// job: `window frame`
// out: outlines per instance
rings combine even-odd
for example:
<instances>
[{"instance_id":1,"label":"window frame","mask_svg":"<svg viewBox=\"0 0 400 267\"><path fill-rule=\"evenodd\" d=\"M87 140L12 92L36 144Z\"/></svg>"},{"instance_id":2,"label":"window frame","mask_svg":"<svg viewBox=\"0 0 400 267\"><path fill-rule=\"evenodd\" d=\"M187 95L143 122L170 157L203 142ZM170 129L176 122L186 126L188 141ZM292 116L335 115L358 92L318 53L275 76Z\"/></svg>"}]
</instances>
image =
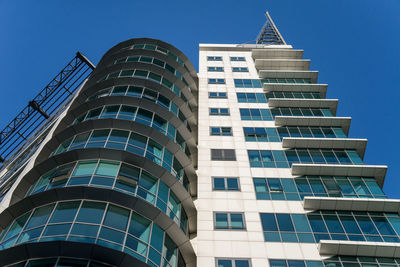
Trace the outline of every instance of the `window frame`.
<instances>
[{"instance_id":1,"label":"window frame","mask_svg":"<svg viewBox=\"0 0 400 267\"><path fill-rule=\"evenodd\" d=\"M228 230L239 231L245 231L248 229L246 228L245 213L243 212L233 212L217 211L213 211L213 218L214 230L220 230L224 231ZM226 214L228 219L227 224L228 222L228 228L217 228L216 225L216 215L219 214ZM242 220L243 228L232 228L231 217L232 214L237 215L235 214L239 214L242 216Z\"/></svg>"},{"instance_id":2,"label":"window frame","mask_svg":"<svg viewBox=\"0 0 400 267\"><path fill-rule=\"evenodd\" d=\"M228 108L212 107L210 107L209 110L209 116L230 116L230 109ZM227 113L221 113L221 109L226 109L227 111ZM217 113L213 113L212 110L213 109L218 109L218 112Z\"/></svg>"},{"instance_id":3,"label":"window frame","mask_svg":"<svg viewBox=\"0 0 400 267\"><path fill-rule=\"evenodd\" d=\"M207 56L207 61L223 61L223 60L222 56Z\"/></svg>"},{"instance_id":4,"label":"window frame","mask_svg":"<svg viewBox=\"0 0 400 267\"><path fill-rule=\"evenodd\" d=\"M232 127L228 126L211 126L209 127L210 129L210 136L233 136L233 134ZM228 128L230 129L229 134L224 134L224 131L223 133L222 128ZM212 129L214 128L219 128L219 134L213 134L213 130Z\"/></svg>"},{"instance_id":5,"label":"window frame","mask_svg":"<svg viewBox=\"0 0 400 267\"><path fill-rule=\"evenodd\" d=\"M234 258L220 257L216 257L215 260L215 266L217 267L219 266L218 263L219 260L230 260L231 262L232 267L236 267L236 260L238 260L247 261L249 265L247 266L252 267L251 258Z\"/></svg>"},{"instance_id":6,"label":"window frame","mask_svg":"<svg viewBox=\"0 0 400 267\"><path fill-rule=\"evenodd\" d=\"M208 94L208 98L211 99L226 99L228 98L227 93L228 92L209 92ZM216 94L216 96L212 96L211 94ZM222 95L219 95L222 93L222 94L226 94L221 96Z\"/></svg>"},{"instance_id":7,"label":"window frame","mask_svg":"<svg viewBox=\"0 0 400 267\"><path fill-rule=\"evenodd\" d=\"M220 66L207 66L207 72L224 72L224 67Z\"/></svg>"},{"instance_id":8,"label":"window frame","mask_svg":"<svg viewBox=\"0 0 400 267\"><path fill-rule=\"evenodd\" d=\"M216 191L216 192L220 191L225 192L223 191L234 192L241 192L240 181L239 177L233 177L225 176L227 177L217 176L213 176L211 177L212 181L212 191ZM215 189L215 186L214 179L224 179L224 189ZM238 187L236 191L236 188L235 190L229 189L228 184L228 179L236 179Z\"/></svg>"},{"instance_id":9,"label":"window frame","mask_svg":"<svg viewBox=\"0 0 400 267\"><path fill-rule=\"evenodd\" d=\"M246 60L247 59L243 56L234 56L232 57L231 55L230 60L230 61L235 62L245 62Z\"/></svg>"}]
</instances>

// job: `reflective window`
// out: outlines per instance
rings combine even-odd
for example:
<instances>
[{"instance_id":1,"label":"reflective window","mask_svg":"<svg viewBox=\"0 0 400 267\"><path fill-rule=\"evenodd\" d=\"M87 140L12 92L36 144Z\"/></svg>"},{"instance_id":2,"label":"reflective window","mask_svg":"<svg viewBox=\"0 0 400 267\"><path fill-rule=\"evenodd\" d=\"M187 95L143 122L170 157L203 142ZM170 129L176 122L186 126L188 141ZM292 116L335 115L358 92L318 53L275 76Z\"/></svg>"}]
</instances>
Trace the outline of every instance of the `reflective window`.
<instances>
[{"instance_id":1,"label":"reflective window","mask_svg":"<svg viewBox=\"0 0 400 267\"><path fill-rule=\"evenodd\" d=\"M266 98L264 93L248 93L245 92L241 93L237 93L237 98L239 103L267 103L268 101L268 99Z\"/></svg>"},{"instance_id":2,"label":"reflective window","mask_svg":"<svg viewBox=\"0 0 400 267\"><path fill-rule=\"evenodd\" d=\"M225 84L225 79L219 78L209 78L208 80L208 84Z\"/></svg>"},{"instance_id":3,"label":"reflective window","mask_svg":"<svg viewBox=\"0 0 400 267\"><path fill-rule=\"evenodd\" d=\"M230 60L233 61L245 61L245 57L230 57Z\"/></svg>"},{"instance_id":4,"label":"reflective window","mask_svg":"<svg viewBox=\"0 0 400 267\"><path fill-rule=\"evenodd\" d=\"M210 127L210 135L215 136L231 136L233 135L231 127Z\"/></svg>"},{"instance_id":5,"label":"reflective window","mask_svg":"<svg viewBox=\"0 0 400 267\"><path fill-rule=\"evenodd\" d=\"M222 72L224 71L224 67L218 67L210 66L207 68L208 72Z\"/></svg>"},{"instance_id":6,"label":"reflective window","mask_svg":"<svg viewBox=\"0 0 400 267\"><path fill-rule=\"evenodd\" d=\"M242 120L260 120L269 121L273 120L277 116L304 116L331 117L333 116L330 110L322 108L321 109L313 108L284 108L262 109L256 109L240 108L240 114Z\"/></svg>"},{"instance_id":7,"label":"reflective window","mask_svg":"<svg viewBox=\"0 0 400 267\"><path fill-rule=\"evenodd\" d=\"M60 240L64 240L94 244L125 252L137 258L154 266L182 266L184 263L176 245L166 233L148 219L128 209L104 202L92 201L65 201L37 208L19 217L3 231L7 233L0 238L0 251L15 245L30 242L42 242ZM54 266L57 261L59 266L82 266L70 259L46 259L46 263L39 259L31 260L34 266ZM30 217L26 226L20 223ZM20 226L15 226L17 221Z\"/></svg>"},{"instance_id":8,"label":"reflective window","mask_svg":"<svg viewBox=\"0 0 400 267\"><path fill-rule=\"evenodd\" d=\"M232 72L249 72L247 67L232 67Z\"/></svg>"},{"instance_id":9,"label":"reflective window","mask_svg":"<svg viewBox=\"0 0 400 267\"><path fill-rule=\"evenodd\" d=\"M207 59L207 61L222 61L222 57L220 56L208 56Z\"/></svg>"},{"instance_id":10,"label":"reflective window","mask_svg":"<svg viewBox=\"0 0 400 267\"><path fill-rule=\"evenodd\" d=\"M250 267L251 265L250 260L248 259L230 259L224 258L222 259L216 259L217 265L217 267Z\"/></svg>"},{"instance_id":11,"label":"reflective window","mask_svg":"<svg viewBox=\"0 0 400 267\"><path fill-rule=\"evenodd\" d=\"M227 99L227 93L225 92L209 92L209 98L216 98L223 99Z\"/></svg>"},{"instance_id":12,"label":"reflective window","mask_svg":"<svg viewBox=\"0 0 400 267\"><path fill-rule=\"evenodd\" d=\"M128 96L138 98L143 98L147 100L151 101L168 110L177 116L182 112L177 106L176 104L169 99L158 92L148 88L139 86L131 85L127 85L123 86L121 85L104 89L97 92L88 98L87 101L89 101L98 98L109 96ZM185 103L188 108L192 111L192 110L186 99ZM186 117L181 121L186 123ZM133 108L128 106L122 106L125 108ZM81 121L84 119L82 117Z\"/></svg>"},{"instance_id":13,"label":"reflective window","mask_svg":"<svg viewBox=\"0 0 400 267\"><path fill-rule=\"evenodd\" d=\"M214 225L215 229L239 230L241 230L245 229L244 214L242 213L233 213L215 212L214 215Z\"/></svg>"},{"instance_id":14,"label":"reflective window","mask_svg":"<svg viewBox=\"0 0 400 267\"><path fill-rule=\"evenodd\" d=\"M128 164L115 161L101 160L85 160L63 165L43 175L37 182L32 185L27 194L30 195L37 193L36 189L40 185L42 191L49 190L55 187L77 186L82 185L89 186L110 188L128 194L139 197L157 207L174 220L186 233L187 229L187 221L186 214L180 202L174 193L161 181L140 168ZM93 207L91 203L86 203L87 207L82 205L81 212L77 216L77 221L91 223L100 223L97 219L102 217L102 211L104 207L97 203ZM55 211L50 221L55 222L71 221L75 214L70 213L76 208L76 202L68 202L65 204L59 205ZM63 180L57 180L58 169L65 169L68 168L75 171L69 171L70 175L64 177ZM183 179L183 185L188 191L188 181L185 175ZM16 227L24 224L26 220L18 221ZM56 182L57 186L53 186Z\"/></svg>"},{"instance_id":15,"label":"reflective window","mask_svg":"<svg viewBox=\"0 0 400 267\"><path fill-rule=\"evenodd\" d=\"M163 61L153 57L143 56L128 56L130 57L125 57L117 60L116 59L115 64L119 63L130 62L141 62L153 64L158 66L167 70L176 76L180 79L187 85L188 85L186 81L183 77L181 73L173 67L167 63ZM149 77L149 78L154 80L158 82L160 82L161 78L162 77L154 73L151 73ZM130 76L132 75L127 75Z\"/></svg>"},{"instance_id":16,"label":"reflective window","mask_svg":"<svg viewBox=\"0 0 400 267\"><path fill-rule=\"evenodd\" d=\"M293 78L270 78L266 79L261 79L263 80L255 79L234 79L234 83L236 88L262 88L264 83L292 83L309 84L311 83L311 79Z\"/></svg>"},{"instance_id":17,"label":"reflective window","mask_svg":"<svg viewBox=\"0 0 400 267\"><path fill-rule=\"evenodd\" d=\"M257 199L263 200L302 200L306 196L331 197L344 197L367 198L386 198L386 196L376 182L374 178L362 177L350 177L328 176L305 176L292 179L268 178L253 178L254 185ZM276 186L271 188L271 182L272 180L281 186L281 190L276 191ZM355 184L360 184L364 188L362 191L358 191L354 185Z\"/></svg>"},{"instance_id":18,"label":"reflective window","mask_svg":"<svg viewBox=\"0 0 400 267\"><path fill-rule=\"evenodd\" d=\"M399 215L395 213L363 212L333 211L316 211L305 214L284 214L262 213L260 214L264 235L265 241L270 242L294 242L317 243L321 240L340 240L361 241L384 242L400 242L399 235L395 230L392 221L396 221L400 219Z\"/></svg>"},{"instance_id":19,"label":"reflective window","mask_svg":"<svg viewBox=\"0 0 400 267\"><path fill-rule=\"evenodd\" d=\"M213 190L216 191L240 191L239 182L239 178L237 177L212 177L213 185Z\"/></svg>"},{"instance_id":20,"label":"reflective window","mask_svg":"<svg viewBox=\"0 0 400 267\"><path fill-rule=\"evenodd\" d=\"M355 150L342 150L320 149L292 149L283 151L275 150L248 150L248 155L251 167L280 168L289 168L294 163L324 164L358 165L363 163L361 159Z\"/></svg>"},{"instance_id":21,"label":"reflective window","mask_svg":"<svg viewBox=\"0 0 400 267\"><path fill-rule=\"evenodd\" d=\"M336 127L306 127L288 126L286 127L271 128L257 127L243 127L246 142L247 141L260 142L281 142L284 137L303 137L326 138L347 138L347 135L343 132L342 128Z\"/></svg>"},{"instance_id":22,"label":"reflective window","mask_svg":"<svg viewBox=\"0 0 400 267\"><path fill-rule=\"evenodd\" d=\"M349 267L397 267L400 263L400 259L394 258L384 258L364 257L342 256L337 256L328 258L323 261L301 260L272 259L268 260L271 267L333 267L338 267L342 266Z\"/></svg>"},{"instance_id":23,"label":"reflective window","mask_svg":"<svg viewBox=\"0 0 400 267\"><path fill-rule=\"evenodd\" d=\"M118 112L114 114L112 118L135 121L153 128L165 135L178 144L185 152L186 145L181 135L174 126L156 114L148 110L132 106L121 105ZM108 133L103 130L103 132L96 130L90 138L90 144L93 140L94 143L89 145L92 147L102 147L103 142L107 139ZM91 112L86 113L81 115L78 119L74 121L74 124L80 123L80 122L93 119L99 119L104 118L103 115L99 116L99 115L104 113L109 106L105 106L104 108L99 108L100 110L99 114L95 117L89 116ZM69 147L72 140L73 139L69 139L62 144L59 148L58 153L66 152L66 147ZM77 148L82 148L82 141L81 140L78 147L75 142L73 146ZM189 131L191 131L190 127L187 123L187 121L183 121ZM82 140L87 137L86 135L80 137ZM178 117L185 119L180 116L180 111Z\"/></svg>"},{"instance_id":24,"label":"reflective window","mask_svg":"<svg viewBox=\"0 0 400 267\"><path fill-rule=\"evenodd\" d=\"M101 80L101 81L119 77L137 77L146 79L151 80L164 86L179 96L183 98L184 97L179 87L170 81L166 78L157 74L146 70L132 69L130 70L124 70L116 72L109 74L102 79ZM184 101L187 102L186 98Z\"/></svg>"},{"instance_id":25,"label":"reflective window","mask_svg":"<svg viewBox=\"0 0 400 267\"><path fill-rule=\"evenodd\" d=\"M227 116L229 116L230 115L229 110L228 108L209 108L209 115Z\"/></svg>"}]
</instances>

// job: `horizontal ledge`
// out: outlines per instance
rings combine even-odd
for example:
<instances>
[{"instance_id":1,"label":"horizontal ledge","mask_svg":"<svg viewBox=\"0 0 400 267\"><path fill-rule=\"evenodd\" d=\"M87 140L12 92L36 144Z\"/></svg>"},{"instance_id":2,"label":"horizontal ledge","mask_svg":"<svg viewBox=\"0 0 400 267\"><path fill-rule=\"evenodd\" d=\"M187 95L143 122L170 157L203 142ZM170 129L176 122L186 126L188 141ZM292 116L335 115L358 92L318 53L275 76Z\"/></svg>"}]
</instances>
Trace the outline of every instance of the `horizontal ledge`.
<instances>
[{"instance_id":1,"label":"horizontal ledge","mask_svg":"<svg viewBox=\"0 0 400 267\"><path fill-rule=\"evenodd\" d=\"M351 117L314 117L294 116L275 116L275 124L279 126L326 126L341 127L347 136L349 130L351 121Z\"/></svg>"},{"instance_id":2,"label":"horizontal ledge","mask_svg":"<svg viewBox=\"0 0 400 267\"><path fill-rule=\"evenodd\" d=\"M306 196L304 198L303 205L304 209L313 210L332 210L355 211L382 212L391 212L400 213L400 199L388 199L366 198L351 198L329 197L316 197Z\"/></svg>"},{"instance_id":3,"label":"horizontal ledge","mask_svg":"<svg viewBox=\"0 0 400 267\"><path fill-rule=\"evenodd\" d=\"M260 70L295 70L304 71L309 70L310 64L310 60L306 59L255 59L255 67Z\"/></svg>"},{"instance_id":4,"label":"horizontal ledge","mask_svg":"<svg viewBox=\"0 0 400 267\"><path fill-rule=\"evenodd\" d=\"M400 258L400 243L378 242L352 241L326 240L321 240L318 245L318 250L321 255L332 255L355 256L383 257Z\"/></svg>"},{"instance_id":5,"label":"horizontal ledge","mask_svg":"<svg viewBox=\"0 0 400 267\"><path fill-rule=\"evenodd\" d=\"M297 107L301 108L305 107L310 108L329 108L333 115L336 115L337 107L338 103L338 99L304 99L284 98L270 98L268 101L270 107Z\"/></svg>"},{"instance_id":6,"label":"horizontal ledge","mask_svg":"<svg viewBox=\"0 0 400 267\"><path fill-rule=\"evenodd\" d=\"M324 164L309 164L293 163L292 166L292 175L321 175L344 176L351 176L374 177L378 184L382 189L384 183L385 177L387 170L387 166L383 165L346 165Z\"/></svg>"},{"instance_id":7,"label":"horizontal ledge","mask_svg":"<svg viewBox=\"0 0 400 267\"><path fill-rule=\"evenodd\" d=\"M302 59L303 53L304 50L286 49L252 49L252 55L253 59Z\"/></svg>"},{"instance_id":8,"label":"horizontal ledge","mask_svg":"<svg viewBox=\"0 0 400 267\"><path fill-rule=\"evenodd\" d=\"M367 143L367 139L342 138L313 138L291 137L284 137L282 141L282 148L311 148L334 149L355 149L361 158L363 158L365 153Z\"/></svg>"},{"instance_id":9,"label":"horizontal ledge","mask_svg":"<svg viewBox=\"0 0 400 267\"><path fill-rule=\"evenodd\" d=\"M312 84L313 84L317 83L318 73L320 72L316 71L301 71L281 70L259 70L259 76L261 79L264 78L296 78L311 79Z\"/></svg>"},{"instance_id":10,"label":"horizontal ledge","mask_svg":"<svg viewBox=\"0 0 400 267\"><path fill-rule=\"evenodd\" d=\"M265 93L266 92L297 92L319 92L322 98L326 98L327 89L328 85L326 84L297 84L289 83L291 84L277 83L264 83L263 85Z\"/></svg>"}]
</instances>

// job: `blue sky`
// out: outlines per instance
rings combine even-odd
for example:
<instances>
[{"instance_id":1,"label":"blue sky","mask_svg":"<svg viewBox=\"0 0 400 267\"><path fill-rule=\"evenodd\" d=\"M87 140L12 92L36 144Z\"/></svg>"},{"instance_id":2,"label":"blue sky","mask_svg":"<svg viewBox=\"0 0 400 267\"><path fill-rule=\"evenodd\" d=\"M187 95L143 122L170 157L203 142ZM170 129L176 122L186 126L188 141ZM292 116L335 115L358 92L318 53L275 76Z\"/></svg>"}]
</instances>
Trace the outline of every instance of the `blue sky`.
<instances>
[{"instance_id":1,"label":"blue sky","mask_svg":"<svg viewBox=\"0 0 400 267\"><path fill-rule=\"evenodd\" d=\"M399 85L400 71L400 2L396 0L371 1L367 0L303 1L251 1L112 1L66 1L42 0L34 1L0 0L0 89L2 93L0 100L0 128L4 127L65 65L74 55L76 51L81 51L96 64L100 58L109 48L126 39L138 37L158 38L172 44L183 51L197 68L198 64L198 43L242 43L254 40L265 20L264 11L268 10L286 41L295 48L304 50L304 58L311 59L311 69L320 71L319 82L329 84L327 97L340 99L337 116L349 116L353 118L350 130L350 137L368 139L365 162L369 164L385 164L389 166L384 189L390 197L400 198L400 170L399 143L394 140L399 137L400 95Z\"/></svg>"}]
</instances>

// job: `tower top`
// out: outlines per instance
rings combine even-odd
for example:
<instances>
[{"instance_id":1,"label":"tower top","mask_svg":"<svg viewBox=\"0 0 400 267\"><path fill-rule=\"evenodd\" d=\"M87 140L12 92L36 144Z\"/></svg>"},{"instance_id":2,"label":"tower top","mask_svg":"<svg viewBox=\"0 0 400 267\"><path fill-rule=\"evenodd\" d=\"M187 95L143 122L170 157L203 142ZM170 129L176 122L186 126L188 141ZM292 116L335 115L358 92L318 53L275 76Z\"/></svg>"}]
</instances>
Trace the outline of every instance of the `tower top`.
<instances>
[{"instance_id":1,"label":"tower top","mask_svg":"<svg viewBox=\"0 0 400 267\"><path fill-rule=\"evenodd\" d=\"M286 43L282 36L278 30L268 12L267 10L265 13L266 17L266 21L256 39L256 43L259 44L284 45L286 45Z\"/></svg>"}]
</instances>

